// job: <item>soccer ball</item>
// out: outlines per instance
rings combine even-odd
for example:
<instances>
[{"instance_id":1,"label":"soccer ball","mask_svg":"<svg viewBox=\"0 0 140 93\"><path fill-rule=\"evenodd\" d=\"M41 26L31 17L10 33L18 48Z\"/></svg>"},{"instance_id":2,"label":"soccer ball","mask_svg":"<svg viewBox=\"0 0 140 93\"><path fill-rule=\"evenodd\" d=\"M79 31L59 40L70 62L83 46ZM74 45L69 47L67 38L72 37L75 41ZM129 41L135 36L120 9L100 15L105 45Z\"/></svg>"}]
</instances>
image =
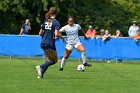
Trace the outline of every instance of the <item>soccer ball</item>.
<instances>
[{"instance_id":1,"label":"soccer ball","mask_svg":"<svg viewBox=\"0 0 140 93\"><path fill-rule=\"evenodd\" d=\"M78 64L77 71L81 71L81 72L85 71L85 66L82 64L80 64L79 66Z\"/></svg>"}]
</instances>

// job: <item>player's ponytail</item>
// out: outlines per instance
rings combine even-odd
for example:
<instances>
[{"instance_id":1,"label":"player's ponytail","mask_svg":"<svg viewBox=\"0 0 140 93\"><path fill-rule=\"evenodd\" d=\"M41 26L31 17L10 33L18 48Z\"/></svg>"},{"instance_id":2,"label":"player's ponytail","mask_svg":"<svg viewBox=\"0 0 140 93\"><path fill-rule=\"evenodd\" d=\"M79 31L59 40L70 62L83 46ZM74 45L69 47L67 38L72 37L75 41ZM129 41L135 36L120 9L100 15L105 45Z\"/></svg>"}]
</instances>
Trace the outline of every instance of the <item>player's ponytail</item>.
<instances>
[{"instance_id":1,"label":"player's ponytail","mask_svg":"<svg viewBox=\"0 0 140 93\"><path fill-rule=\"evenodd\" d=\"M48 21L48 23L52 23L51 17L54 16L58 15L57 14L57 10L56 7L51 7L48 12L45 16Z\"/></svg>"},{"instance_id":2,"label":"player's ponytail","mask_svg":"<svg viewBox=\"0 0 140 93\"><path fill-rule=\"evenodd\" d=\"M49 15L52 16L56 16L57 14L57 8L55 7L51 7L49 10Z\"/></svg>"},{"instance_id":3,"label":"player's ponytail","mask_svg":"<svg viewBox=\"0 0 140 93\"><path fill-rule=\"evenodd\" d=\"M48 12L45 16L48 21L48 23L52 23L50 13Z\"/></svg>"}]
</instances>

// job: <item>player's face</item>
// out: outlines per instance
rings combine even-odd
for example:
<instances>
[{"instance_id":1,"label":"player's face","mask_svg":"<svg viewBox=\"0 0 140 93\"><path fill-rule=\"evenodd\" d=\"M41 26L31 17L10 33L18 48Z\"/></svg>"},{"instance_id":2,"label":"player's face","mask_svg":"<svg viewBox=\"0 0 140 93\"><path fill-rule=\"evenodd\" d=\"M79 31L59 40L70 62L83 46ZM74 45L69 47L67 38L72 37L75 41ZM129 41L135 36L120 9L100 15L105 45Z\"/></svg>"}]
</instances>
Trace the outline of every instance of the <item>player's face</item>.
<instances>
[{"instance_id":1,"label":"player's face","mask_svg":"<svg viewBox=\"0 0 140 93\"><path fill-rule=\"evenodd\" d=\"M105 34L108 35L110 33L107 31L105 31Z\"/></svg>"},{"instance_id":2,"label":"player's face","mask_svg":"<svg viewBox=\"0 0 140 93\"><path fill-rule=\"evenodd\" d=\"M28 24L30 23L29 19L26 19L25 23Z\"/></svg>"},{"instance_id":3,"label":"player's face","mask_svg":"<svg viewBox=\"0 0 140 93\"><path fill-rule=\"evenodd\" d=\"M136 26L136 23L133 23L133 26Z\"/></svg>"},{"instance_id":4,"label":"player's face","mask_svg":"<svg viewBox=\"0 0 140 93\"><path fill-rule=\"evenodd\" d=\"M73 18L69 18L68 20L68 24L71 26L72 26L74 22Z\"/></svg>"},{"instance_id":5,"label":"player's face","mask_svg":"<svg viewBox=\"0 0 140 93\"><path fill-rule=\"evenodd\" d=\"M100 32L101 35L104 35L104 32Z\"/></svg>"}]
</instances>

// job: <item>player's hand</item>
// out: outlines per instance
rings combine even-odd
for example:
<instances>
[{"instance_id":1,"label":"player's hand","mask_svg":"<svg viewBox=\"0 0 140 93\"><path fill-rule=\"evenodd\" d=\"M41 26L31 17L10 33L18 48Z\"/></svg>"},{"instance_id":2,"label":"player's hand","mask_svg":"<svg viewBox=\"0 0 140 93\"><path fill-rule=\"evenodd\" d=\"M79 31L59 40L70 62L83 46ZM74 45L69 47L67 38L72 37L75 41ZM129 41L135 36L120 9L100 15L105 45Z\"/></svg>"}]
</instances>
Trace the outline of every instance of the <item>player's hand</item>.
<instances>
[{"instance_id":1,"label":"player's hand","mask_svg":"<svg viewBox=\"0 0 140 93\"><path fill-rule=\"evenodd\" d=\"M30 22L29 21L28 26L30 26Z\"/></svg>"}]
</instances>

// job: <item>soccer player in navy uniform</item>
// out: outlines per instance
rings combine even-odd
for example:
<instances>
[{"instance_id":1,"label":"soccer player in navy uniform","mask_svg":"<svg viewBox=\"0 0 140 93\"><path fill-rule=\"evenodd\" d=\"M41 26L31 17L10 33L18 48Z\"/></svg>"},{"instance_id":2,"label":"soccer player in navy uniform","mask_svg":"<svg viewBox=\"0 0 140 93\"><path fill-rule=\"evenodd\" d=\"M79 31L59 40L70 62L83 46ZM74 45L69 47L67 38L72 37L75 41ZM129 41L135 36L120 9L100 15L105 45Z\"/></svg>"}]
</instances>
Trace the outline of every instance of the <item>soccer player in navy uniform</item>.
<instances>
[{"instance_id":1,"label":"soccer player in navy uniform","mask_svg":"<svg viewBox=\"0 0 140 93\"><path fill-rule=\"evenodd\" d=\"M20 35L28 35L29 34L29 30L31 30L30 21L31 20L27 19L25 20L25 24L23 24L21 28L19 36Z\"/></svg>"},{"instance_id":2,"label":"soccer player in navy uniform","mask_svg":"<svg viewBox=\"0 0 140 93\"><path fill-rule=\"evenodd\" d=\"M57 9L55 7L51 7L49 11L46 15L46 19L42 25L40 30L39 35L43 36L42 37L41 44L41 48L43 49L46 56L47 61L44 64L36 66L36 69L38 73L38 77L36 78L43 78L44 73L45 73L49 66L53 65L58 61L56 49L55 44L55 36L57 36L58 38L60 24L55 18L57 14Z\"/></svg>"}]
</instances>

